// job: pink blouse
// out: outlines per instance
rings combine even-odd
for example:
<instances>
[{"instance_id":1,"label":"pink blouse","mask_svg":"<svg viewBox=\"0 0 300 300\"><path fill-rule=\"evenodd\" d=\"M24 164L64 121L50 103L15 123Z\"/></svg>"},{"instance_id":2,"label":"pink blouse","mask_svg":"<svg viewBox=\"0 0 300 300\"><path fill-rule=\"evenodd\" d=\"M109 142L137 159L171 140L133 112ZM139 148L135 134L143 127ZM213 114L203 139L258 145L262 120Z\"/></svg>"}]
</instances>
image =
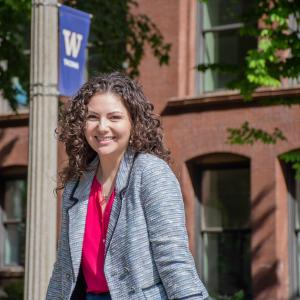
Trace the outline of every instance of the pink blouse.
<instances>
[{"instance_id":1,"label":"pink blouse","mask_svg":"<svg viewBox=\"0 0 300 300\"><path fill-rule=\"evenodd\" d=\"M87 286L87 292L99 293L108 292L109 290L104 272L104 265L105 243L109 220L112 207L115 195L115 191L113 191L108 201L103 216L99 201L99 195L102 189L101 185L95 177L94 177L90 193L88 205L82 253L82 267L83 273Z\"/></svg>"}]
</instances>

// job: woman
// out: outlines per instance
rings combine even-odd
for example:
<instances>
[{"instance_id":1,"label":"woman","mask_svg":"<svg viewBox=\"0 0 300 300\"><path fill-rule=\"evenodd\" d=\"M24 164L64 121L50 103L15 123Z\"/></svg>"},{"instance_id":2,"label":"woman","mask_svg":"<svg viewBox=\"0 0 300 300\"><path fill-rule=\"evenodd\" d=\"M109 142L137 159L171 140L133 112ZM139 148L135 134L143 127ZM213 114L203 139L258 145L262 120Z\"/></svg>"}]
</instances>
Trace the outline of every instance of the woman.
<instances>
[{"instance_id":1,"label":"woman","mask_svg":"<svg viewBox=\"0 0 300 300\"><path fill-rule=\"evenodd\" d=\"M91 79L82 87L63 113L60 119L58 137L65 145L69 160L68 167L62 172L62 180L64 188L62 210L62 223L57 258L47 293L46 300L69 299L103 300L178 299L200 300L208 297L206 290L198 277L192 256L188 248L188 240L185 225L183 201L178 181L168 165L169 152L163 145L160 121L153 111L153 106L145 97L140 87L132 80L123 74L116 72Z\"/></svg>"}]
</instances>

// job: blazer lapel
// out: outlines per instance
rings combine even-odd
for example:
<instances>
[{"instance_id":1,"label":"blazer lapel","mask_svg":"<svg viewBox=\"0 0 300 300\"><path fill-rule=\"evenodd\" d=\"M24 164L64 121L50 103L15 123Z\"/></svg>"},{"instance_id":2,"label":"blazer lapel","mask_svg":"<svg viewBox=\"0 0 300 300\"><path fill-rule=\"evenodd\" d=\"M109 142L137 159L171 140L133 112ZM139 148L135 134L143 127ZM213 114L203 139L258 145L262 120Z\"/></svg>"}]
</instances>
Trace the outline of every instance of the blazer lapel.
<instances>
[{"instance_id":1,"label":"blazer lapel","mask_svg":"<svg viewBox=\"0 0 300 300\"><path fill-rule=\"evenodd\" d=\"M72 261L74 278L78 278L77 277L79 270L81 260L83 239L84 235L86 218L88 203L91 185L95 174L98 163L98 156L90 164L88 169L82 176L74 193L73 198L73 205L69 207L68 211L69 221L69 242Z\"/></svg>"},{"instance_id":2,"label":"blazer lapel","mask_svg":"<svg viewBox=\"0 0 300 300\"><path fill-rule=\"evenodd\" d=\"M83 240L84 235L89 196L92 183L99 162L98 155L91 163L87 171L82 176L75 190L68 210L69 222L69 242L73 268L74 274L74 278L77 278L81 261ZM124 190L127 185L128 178L131 170L135 155L135 152L129 148L125 153L120 163L117 175L115 187L116 194L111 212L107 234L105 252L107 252L120 212L122 203L122 195Z\"/></svg>"},{"instance_id":3,"label":"blazer lapel","mask_svg":"<svg viewBox=\"0 0 300 300\"><path fill-rule=\"evenodd\" d=\"M129 178L131 169L133 164L136 153L130 147L125 153L121 161L117 174L116 182L115 187L116 192L114 202L111 211L108 228L106 239L105 250L105 254L106 254L110 244L113 234L116 225L118 220L121 209L122 203L124 196L125 189L128 183Z\"/></svg>"}]
</instances>

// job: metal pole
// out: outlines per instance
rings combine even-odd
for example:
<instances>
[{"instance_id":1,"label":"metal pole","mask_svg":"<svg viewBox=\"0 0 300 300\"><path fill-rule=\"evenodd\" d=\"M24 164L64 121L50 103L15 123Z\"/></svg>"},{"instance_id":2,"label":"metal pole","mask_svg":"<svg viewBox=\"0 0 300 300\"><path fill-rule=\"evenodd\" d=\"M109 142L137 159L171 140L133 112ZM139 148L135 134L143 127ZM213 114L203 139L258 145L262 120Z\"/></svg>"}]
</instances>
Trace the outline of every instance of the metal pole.
<instances>
[{"instance_id":1,"label":"metal pole","mask_svg":"<svg viewBox=\"0 0 300 300\"><path fill-rule=\"evenodd\" d=\"M30 80L31 86L30 93L29 160L26 238L25 283L24 300L38 300L45 299L46 290L56 256L56 246L57 202L55 194L57 169L57 143L54 136L54 131L57 125L57 105L58 97L57 86L58 36L58 16L56 0L32 0L31 41L31 59Z\"/></svg>"}]
</instances>

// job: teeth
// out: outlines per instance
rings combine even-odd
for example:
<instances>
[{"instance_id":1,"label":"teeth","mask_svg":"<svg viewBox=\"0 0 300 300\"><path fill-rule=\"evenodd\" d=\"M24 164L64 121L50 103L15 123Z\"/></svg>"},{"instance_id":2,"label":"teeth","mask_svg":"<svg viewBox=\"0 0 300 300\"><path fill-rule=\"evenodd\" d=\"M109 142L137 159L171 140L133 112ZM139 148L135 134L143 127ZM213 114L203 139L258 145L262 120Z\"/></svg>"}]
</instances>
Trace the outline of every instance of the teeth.
<instances>
[{"instance_id":1,"label":"teeth","mask_svg":"<svg viewBox=\"0 0 300 300\"><path fill-rule=\"evenodd\" d=\"M100 138L98 137L96 138L100 141L109 140L113 139L113 137L104 137Z\"/></svg>"}]
</instances>

